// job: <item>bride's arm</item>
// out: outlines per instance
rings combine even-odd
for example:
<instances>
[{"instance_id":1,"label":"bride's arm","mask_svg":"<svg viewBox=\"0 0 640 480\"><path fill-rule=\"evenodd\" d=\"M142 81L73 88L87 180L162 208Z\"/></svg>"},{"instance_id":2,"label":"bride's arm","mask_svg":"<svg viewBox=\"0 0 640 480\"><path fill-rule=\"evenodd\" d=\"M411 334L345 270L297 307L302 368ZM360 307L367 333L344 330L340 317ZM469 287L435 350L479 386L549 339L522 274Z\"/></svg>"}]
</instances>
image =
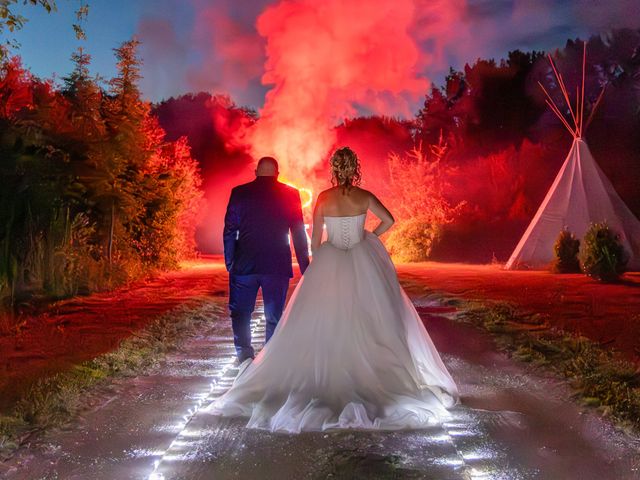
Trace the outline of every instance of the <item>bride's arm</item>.
<instances>
[{"instance_id":1,"label":"bride's arm","mask_svg":"<svg viewBox=\"0 0 640 480\"><path fill-rule=\"evenodd\" d=\"M372 231L375 235L379 236L386 232L393 225L395 221L392 215L389 211L380 201L374 194L370 194L369 204L369 208L380 220L380 224Z\"/></svg>"},{"instance_id":2,"label":"bride's arm","mask_svg":"<svg viewBox=\"0 0 640 480\"><path fill-rule=\"evenodd\" d=\"M322 192L318 198L315 205L313 215L313 222L312 231L311 246L312 256L320 246L322 238L323 231L324 219L322 212L322 204L321 206Z\"/></svg>"}]
</instances>

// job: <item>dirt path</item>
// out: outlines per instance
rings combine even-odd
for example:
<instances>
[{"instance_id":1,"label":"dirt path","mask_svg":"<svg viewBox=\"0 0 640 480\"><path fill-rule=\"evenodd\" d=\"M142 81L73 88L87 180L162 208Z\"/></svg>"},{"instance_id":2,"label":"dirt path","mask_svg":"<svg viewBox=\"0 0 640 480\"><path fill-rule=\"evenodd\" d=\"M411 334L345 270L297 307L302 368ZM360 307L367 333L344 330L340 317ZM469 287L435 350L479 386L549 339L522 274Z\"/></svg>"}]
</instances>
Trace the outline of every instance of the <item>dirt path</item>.
<instances>
[{"instance_id":1,"label":"dirt path","mask_svg":"<svg viewBox=\"0 0 640 480\"><path fill-rule=\"evenodd\" d=\"M235 375L230 327L226 318L212 319L211 326L199 336L188 341L156 369L143 376L119 380L90 394L86 400L88 408L69 429L54 431L0 467L0 477L10 479L210 479L340 478L455 479L631 479L640 477L640 444L634 439L615 430L608 422L575 404L565 383L544 375L497 352L490 338L476 329L446 318L453 313L427 302L412 287L413 299L421 308L429 332L461 390L463 404L452 411L452 420L430 430L387 433L342 432L305 434L296 436L244 430L242 420L221 420L210 417L197 409L225 390ZM256 344L260 343L263 329L258 311L254 323ZM218 294L209 293L211 305L226 300ZM198 280L202 274L195 267L193 277ZM415 275L411 276L412 285L419 285ZM200 314L207 315L207 303Z\"/></svg>"}]
</instances>

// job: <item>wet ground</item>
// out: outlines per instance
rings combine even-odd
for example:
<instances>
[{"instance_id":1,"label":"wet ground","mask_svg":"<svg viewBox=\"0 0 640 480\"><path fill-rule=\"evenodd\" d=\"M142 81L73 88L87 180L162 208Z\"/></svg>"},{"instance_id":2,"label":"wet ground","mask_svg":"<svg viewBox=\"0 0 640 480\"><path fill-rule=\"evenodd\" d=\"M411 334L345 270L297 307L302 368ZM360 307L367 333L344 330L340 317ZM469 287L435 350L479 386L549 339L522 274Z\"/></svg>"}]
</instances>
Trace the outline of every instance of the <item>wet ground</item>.
<instances>
[{"instance_id":1,"label":"wet ground","mask_svg":"<svg viewBox=\"0 0 640 480\"><path fill-rule=\"evenodd\" d=\"M0 478L15 479L378 479L640 479L640 441L622 433L592 411L581 408L572 400L568 385L498 353L489 336L474 328L447 318L448 312L422 298L413 298L421 308L428 329L460 389L463 403L452 411L452 420L428 430L400 432L340 432L285 435L244 429L242 420L217 419L197 409L227 389L235 376L229 321L222 319L212 321L210 329L189 340L157 368L139 377L120 379L91 393L86 401L90 407L69 428L51 432L0 468ZM264 333L261 314L257 311L253 326L258 346ZM212 303L224 300L212 297Z\"/></svg>"}]
</instances>

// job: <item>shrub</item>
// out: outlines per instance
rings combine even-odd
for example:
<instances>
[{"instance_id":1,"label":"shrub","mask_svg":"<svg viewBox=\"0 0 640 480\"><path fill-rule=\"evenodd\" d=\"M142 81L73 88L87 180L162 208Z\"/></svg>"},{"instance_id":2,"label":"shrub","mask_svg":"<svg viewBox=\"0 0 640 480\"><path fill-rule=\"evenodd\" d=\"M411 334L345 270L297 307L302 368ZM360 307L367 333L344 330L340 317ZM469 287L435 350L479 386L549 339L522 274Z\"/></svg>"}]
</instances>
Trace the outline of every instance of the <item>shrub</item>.
<instances>
[{"instance_id":1,"label":"shrub","mask_svg":"<svg viewBox=\"0 0 640 480\"><path fill-rule=\"evenodd\" d=\"M621 243L618 235L610 229L606 223L596 223L591 225L584 237L582 246L580 250L580 263L583 270L586 274L602 281L609 282L617 280L624 271L628 258Z\"/></svg>"},{"instance_id":2,"label":"shrub","mask_svg":"<svg viewBox=\"0 0 640 480\"><path fill-rule=\"evenodd\" d=\"M401 262L413 262L426 261L430 256L433 247L440 236L441 232L441 228L437 225L430 222L424 217L418 216L412 219L404 221L391 231L385 242L394 260Z\"/></svg>"},{"instance_id":3,"label":"shrub","mask_svg":"<svg viewBox=\"0 0 640 480\"><path fill-rule=\"evenodd\" d=\"M446 177L450 172L450 168L443 160L449 148L441 137L439 144L426 147L416 147L402 156L395 154L390 155L388 161L390 177L388 197L384 199L394 213L397 223L385 242L395 260L405 262L425 261L430 257L432 249L441 236L443 226L454 221L465 202L452 205L444 195L447 185Z\"/></svg>"},{"instance_id":4,"label":"shrub","mask_svg":"<svg viewBox=\"0 0 640 480\"><path fill-rule=\"evenodd\" d=\"M580 265L578 257L580 242L569 230L563 229L560 233L555 243L554 248L555 256L556 258L551 269L556 273L575 273L580 272Z\"/></svg>"}]
</instances>

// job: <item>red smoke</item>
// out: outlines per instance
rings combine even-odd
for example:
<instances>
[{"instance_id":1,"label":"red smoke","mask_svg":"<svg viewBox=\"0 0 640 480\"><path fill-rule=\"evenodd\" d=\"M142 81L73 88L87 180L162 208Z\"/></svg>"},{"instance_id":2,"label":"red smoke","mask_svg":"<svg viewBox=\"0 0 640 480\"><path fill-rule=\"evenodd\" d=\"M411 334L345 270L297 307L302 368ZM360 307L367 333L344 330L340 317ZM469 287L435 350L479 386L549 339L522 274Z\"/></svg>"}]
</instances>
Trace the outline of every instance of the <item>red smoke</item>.
<instances>
[{"instance_id":1,"label":"red smoke","mask_svg":"<svg viewBox=\"0 0 640 480\"><path fill-rule=\"evenodd\" d=\"M414 0L330 0L319 2L312 0L281 1L265 10L257 20L258 32L265 38L267 59L262 83L272 85L256 125L244 133L244 141L250 144L255 157L270 154L280 159L285 177L302 184L307 184L315 165L325 158L336 142L335 124L360 112L389 115L412 115L410 105L427 91L428 83L417 71L420 52L408 32L415 18Z\"/></svg>"},{"instance_id":2,"label":"red smoke","mask_svg":"<svg viewBox=\"0 0 640 480\"><path fill-rule=\"evenodd\" d=\"M262 105L264 92L256 84L258 77L268 90L256 127L236 133L236 143L248 146L254 157L274 154L281 162L283 172L291 181L308 184L313 171L336 144L335 126L357 115L373 115L413 117L430 85L423 72L444 70L450 63L446 57L454 44L454 50L470 48L467 41L457 42L460 36L477 46L479 39L469 33L465 20L469 12L466 0L324 0L256 0L239 4L234 0L191 0L195 15L194 29L188 38L163 30L176 46L171 49L163 40L159 49L148 48L151 63L167 60L162 51L169 52L178 69L163 67L173 78L186 71L186 83L190 89L229 94L242 104ZM184 65L186 55L179 52L197 50L202 58L194 64ZM149 28L140 28L144 40L157 41Z\"/></svg>"}]
</instances>

